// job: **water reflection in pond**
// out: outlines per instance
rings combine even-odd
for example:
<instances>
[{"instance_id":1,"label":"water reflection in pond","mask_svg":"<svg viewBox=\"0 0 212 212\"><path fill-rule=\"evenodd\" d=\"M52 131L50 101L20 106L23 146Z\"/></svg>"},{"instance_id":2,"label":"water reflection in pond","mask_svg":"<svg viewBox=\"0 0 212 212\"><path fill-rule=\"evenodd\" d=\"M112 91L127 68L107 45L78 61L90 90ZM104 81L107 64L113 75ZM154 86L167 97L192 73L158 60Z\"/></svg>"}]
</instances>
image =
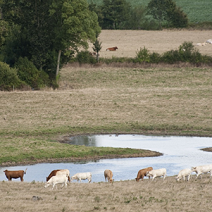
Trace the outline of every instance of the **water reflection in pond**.
<instances>
[{"instance_id":1,"label":"water reflection in pond","mask_svg":"<svg viewBox=\"0 0 212 212\"><path fill-rule=\"evenodd\" d=\"M104 159L96 162L78 163L46 163L27 166L9 167L0 167L0 180L6 180L3 170L7 169L12 170L24 169L28 167L27 173L24 177L25 181L31 182L32 181L45 181L46 176L54 169L64 169L66 168L70 170L70 174L73 175L78 172L86 172L91 171L93 175L93 182L104 181L103 173L105 169L110 169L113 171L115 180L122 180L133 179L136 177L138 170L151 165L154 169L162 168L166 168L168 176L176 175L182 168L189 168L192 166L208 164L212 164L212 153L199 150L203 148L212 146L212 138L204 137L196 137L156 136L132 135L95 135L93 136L83 136L70 138L70 144L74 144L101 147L99 146L110 147L114 147L146 149L158 151L165 155L158 157L134 158L112 159Z\"/></svg>"}]
</instances>

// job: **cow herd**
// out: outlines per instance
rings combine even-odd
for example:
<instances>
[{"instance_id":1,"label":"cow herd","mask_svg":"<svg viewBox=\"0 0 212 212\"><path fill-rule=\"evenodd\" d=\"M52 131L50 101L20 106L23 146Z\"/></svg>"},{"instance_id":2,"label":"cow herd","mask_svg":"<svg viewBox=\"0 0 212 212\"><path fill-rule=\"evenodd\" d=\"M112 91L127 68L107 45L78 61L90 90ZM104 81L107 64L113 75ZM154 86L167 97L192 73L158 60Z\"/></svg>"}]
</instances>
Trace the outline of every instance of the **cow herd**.
<instances>
[{"instance_id":1,"label":"cow herd","mask_svg":"<svg viewBox=\"0 0 212 212\"><path fill-rule=\"evenodd\" d=\"M58 170L53 170L46 179L45 187L52 185L52 189L56 186L54 185L61 184L63 188L63 186L67 187L67 181L71 182L74 180L80 181L81 183L81 180L85 180L87 179L89 183L92 181L92 176L91 172L79 173L77 173L71 177L70 178L70 173L68 169L56 169ZM205 165L188 168L181 170L176 177L177 182L178 181L182 179L189 181L192 172L196 172L196 179L200 176L202 179L202 174L205 174L210 173L210 179L212 175L212 164L209 165ZM157 177L163 177L163 181L166 177L166 168L156 169L151 168L153 167L149 167L139 170L136 178L134 179L138 182L141 178L142 182L145 176L152 179L153 180ZM5 175L9 182L10 181L14 178L15 179L20 178L21 181L23 181L23 177L26 172L27 168L24 172L24 170L12 171L5 170ZM105 180L106 182L106 180L111 183L114 181L112 171L108 169L107 168L104 172L104 176Z\"/></svg>"}]
</instances>

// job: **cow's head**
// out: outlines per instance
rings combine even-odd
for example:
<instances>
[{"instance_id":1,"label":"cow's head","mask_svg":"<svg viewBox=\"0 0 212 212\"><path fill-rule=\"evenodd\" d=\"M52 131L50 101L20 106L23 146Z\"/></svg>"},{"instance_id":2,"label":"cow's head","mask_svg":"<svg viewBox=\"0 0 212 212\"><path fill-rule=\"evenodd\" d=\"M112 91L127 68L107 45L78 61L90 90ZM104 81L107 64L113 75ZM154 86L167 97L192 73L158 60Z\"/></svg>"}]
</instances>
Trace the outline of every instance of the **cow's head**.
<instances>
[{"instance_id":1,"label":"cow's head","mask_svg":"<svg viewBox=\"0 0 212 212\"><path fill-rule=\"evenodd\" d=\"M177 180L175 181L179 181L180 179L179 180L178 175L175 179Z\"/></svg>"},{"instance_id":2,"label":"cow's head","mask_svg":"<svg viewBox=\"0 0 212 212\"><path fill-rule=\"evenodd\" d=\"M46 182L44 187L46 188L46 187L50 186L50 183L48 182Z\"/></svg>"}]
</instances>

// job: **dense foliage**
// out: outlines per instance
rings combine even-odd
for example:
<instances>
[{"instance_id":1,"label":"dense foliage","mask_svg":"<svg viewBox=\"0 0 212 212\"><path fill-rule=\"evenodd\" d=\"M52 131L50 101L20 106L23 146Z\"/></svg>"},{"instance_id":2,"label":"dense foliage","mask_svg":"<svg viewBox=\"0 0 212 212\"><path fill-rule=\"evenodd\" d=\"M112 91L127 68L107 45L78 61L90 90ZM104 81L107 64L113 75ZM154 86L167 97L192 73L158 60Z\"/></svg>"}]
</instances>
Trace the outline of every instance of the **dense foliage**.
<instances>
[{"instance_id":1,"label":"dense foliage","mask_svg":"<svg viewBox=\"0 0 212 212\"><path fill-rule=\"evenodd\" d=\"M100 30L98 23L97 15L89 10L88 5L86 0L63 0L59 1L51 0L44 1L24 0L6 0L4 1L0 1L0 7L3 15L0 21L1 32L0 33L0 59L8 64L12 67L16 64L19 58L26 58L33 63L37 70L44 71L53 80L57 79L59 71L63 64L70 60L74 53L77 52L79 47L88 47L88 40L95 41L96 35ZM43 73L41 76L45 77L41 81L46 81L46 77ZM40 87L39 82L35 87ZM35 86L33 82L33 87Z\"/></svg>"},{"instance_id":2,"label":"dense foliage","mask_svg":"<svg viewBox=\"0 0 212 212\"><path fill-rule=\"evenodd\" d=\"M212 5L212 1L210 0L200 0L202 1L196 0L174 0L175 4L176 2L177 7L180 7L184 12L184 13L188 15L189 23L195 26L200 25L201 27L203 23L207 23L212 22L212 15L211 11ZM145 7L149 4L150 0L125 0L129 3L130 3L133 8L144 7ZM103 0L87 0L89 4L93 2L94 3L97 5L101 5L103 4Z\"/></svg>"},{"instance_id":3,"label":"dense foliage","mask_svg":"<svg viewBox=\"0 0 212 212\"><path fill-rule=\"evenodd\" d=\"M9 91L15 89L21 89L25 87L27 85L22 81L20 80L17 74L17 70L9 67L6 63L0 62L0 90L4 90Z\"/></svg>"},{"instance_id":4,"label":"dense foliage","mask_svg":"<svg viewBox=\"0 0 212 212\"><path fill-rule=\"evenodd\" d=\"M91 2L89 6L90 10L97 13L100 25L104 29L157 29L162 27L162 23L166 27L174 27L178 28L187 27L188 21L187 15L183 12L181 8L177 6L175 2L171 0L151 0L147 6L141 5L134 7L126 0L103 0L101 5L98 5L92 2ZM156 21L153 20L158 20L158 24Z\"/></svg>"}]
</instances>

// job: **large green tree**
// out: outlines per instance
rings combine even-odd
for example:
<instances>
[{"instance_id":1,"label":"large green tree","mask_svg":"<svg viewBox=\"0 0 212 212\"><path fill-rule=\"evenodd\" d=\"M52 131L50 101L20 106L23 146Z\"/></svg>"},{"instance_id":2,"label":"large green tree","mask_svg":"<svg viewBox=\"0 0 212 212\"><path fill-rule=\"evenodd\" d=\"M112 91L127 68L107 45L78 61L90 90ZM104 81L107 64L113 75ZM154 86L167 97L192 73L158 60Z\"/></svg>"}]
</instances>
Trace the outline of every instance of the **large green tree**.
<instances>
[{"instance_id":1,"label":"large green tree","mask_svg":"<svg viewBox=\"0 0 212 212\"><path fill-rule=\"evenodd\" d=\"M188 19L186 14L178 7L177 7L175 2L171 0L151 0L148 5L147 7L148 11L148 14L152 15L154 19L158 20L160 28L163 21L167 21L172 27L186 27L188 24Z\"/></svg>"},{"instance_id":2,"label":"large green tree","mask_svg":"<svg viewBox=\"0 0 212 212\"><path fill-rule=\"evenodd\" d=\"M18 45L25 47L23 51L19 50L13 62L15 63L19 57L26 57L35 64L36 67L57 76L58 74L59 68L66 60L68 58L81 47L88 47L88 40L95 41L96 37L96 34L100 32L100 28L98 24L98 18L96 13L90 11L86 0L10 0L4 0L1 4L2 11L4 20L10 23L13 39L8 40L8 45L12 46L15 53ZM17 26L15 33L14 37L14 26ZM4 52L7 54L8 50Z\"/></svg>"},{"instance_id":3,"label":"large green tree","mask_svg":"<svg viewBox=\"0 0 212 212\"><path fill-rule=\"evenodd\" d=\"M123 27L128 19L129 19L130 9L131 7L129 3L124 0L103 0L103 4L101 8L102 13L103 17L103 28L109 28L118 29L123 28Z\"/></svg>"}]
</instances>

